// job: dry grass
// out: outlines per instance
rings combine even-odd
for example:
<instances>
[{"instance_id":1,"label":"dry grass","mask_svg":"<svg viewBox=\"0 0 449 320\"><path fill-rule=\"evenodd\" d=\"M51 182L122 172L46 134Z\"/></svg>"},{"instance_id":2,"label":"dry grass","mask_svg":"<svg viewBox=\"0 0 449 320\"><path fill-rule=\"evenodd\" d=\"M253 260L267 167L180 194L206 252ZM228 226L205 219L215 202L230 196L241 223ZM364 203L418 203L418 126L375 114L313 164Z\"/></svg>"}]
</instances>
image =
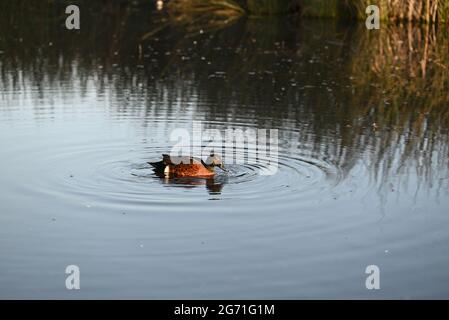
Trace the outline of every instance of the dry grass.
<instances>
[{"instance_id":1,"label":"dry grass","mask_svg":"<svg viewBox=\"0 0 449 320\"><path fill-rule=\"evenodd\" d=\"M364 19L367 17L365 11L368 5L375 5L379 6L382 20L394 22L397 21L411 21L433 23L449 22L449 0L301 0L302 15L321 18L328 17L336 18L337 17L344 18L351 16L355 18Z\"/></svg>"},{"instance_id":2,"label":"dry grass","mask_svg":"<svg viewBox=\"0 0 449 320\"><path fill-rule=\"evenodd\" d=\"M449 1L445 0L356 0L345 0L348 7L352 7L356 9L357 15L361 18L366 17L365 10L367 6L373 4L378 5L381 11L382 20L395 21L415 21L432 23L441 22L448 22L449 10Z\"/></svg>"}]
</instances>

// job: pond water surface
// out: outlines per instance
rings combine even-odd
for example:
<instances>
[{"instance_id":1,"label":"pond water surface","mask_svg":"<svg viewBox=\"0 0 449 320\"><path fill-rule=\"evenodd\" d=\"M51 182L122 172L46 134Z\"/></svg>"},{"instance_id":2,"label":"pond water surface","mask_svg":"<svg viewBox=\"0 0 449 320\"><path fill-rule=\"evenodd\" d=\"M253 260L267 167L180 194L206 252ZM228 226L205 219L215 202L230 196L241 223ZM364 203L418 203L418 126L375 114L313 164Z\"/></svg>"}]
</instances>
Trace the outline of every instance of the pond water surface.
<instances>
[{"instance_id":1,"label":"pond water surface","mask_svg":"<svg viewBox=\"0 0 449 320\"><path fill-rule=\"evenodd\" d=\"M68 32L59 20L33 18L33 28L21 21L2 21L0 44L0 298L408 298L449 298L449 192L447 35L406 25L370 34L360 25L342 25L333 22L290 19L268 21L255 19L243 20L219 30L208 30L206 26L188 32L181 26L168 26L142 40L142 36L157 27L157 20L140 9L114 7L87 15L79 32ZM275 175L261 175L264 164L229 164L229 174L219 173L214 180L160 180L146 162L157 160L173 146L170 135L177 128L191 129L196 120L206 129L279 129L279 168ZM81 269L81 290L71 292L65 288L65 266L75 264ZM381 290L365 289L365 267L377 264L381 273Z\"/></svg>"}]
</instances>

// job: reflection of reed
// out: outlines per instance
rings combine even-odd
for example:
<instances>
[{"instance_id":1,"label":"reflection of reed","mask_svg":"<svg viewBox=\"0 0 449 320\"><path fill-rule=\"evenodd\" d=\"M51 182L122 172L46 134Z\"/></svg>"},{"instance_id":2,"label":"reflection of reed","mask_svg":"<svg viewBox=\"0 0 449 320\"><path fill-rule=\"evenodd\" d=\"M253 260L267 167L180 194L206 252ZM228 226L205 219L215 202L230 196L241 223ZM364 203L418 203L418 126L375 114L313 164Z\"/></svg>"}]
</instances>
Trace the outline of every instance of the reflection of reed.
<instances>
[{"instance_id":1,"label":"reflection of reed","mask_svg":"<svg viewBox=\"0 0 449 320\"><path fill-rule=\"evenodd\" d=\"M397 126L408 127L418 134L423 127L430 128L429 122L446 129L449 124L449 109L447 105L449 98L449 70L446 64L449 45L443 33L437 33L433 27L412 28L409 24L406 28L392 27L382 30L375 36L364 36L359 43L360 48L370 48L370 50L361 50L359 55L354 56L351 73L355 78L354 85L361 90L374 92L365 104L377 106L382 109L382 114L387 115L383 120L390 119L395 121ZM378 84L374 89L371 85L372 81Z\"/></svg>"},{"instance_id":2,"label":"reflection of reed","mask_svg":"<svg viewBox=\"0 0 449 320\"><path fill-rule=\"evenodd\" d=\"M411 161L421 177L425 177L432 184L435 173L448 170L447 160L449 141L447 133L449 126L449 90L449 71L445 63L448 59L449 45L445 33L437 32L434 27L427 25L421 28L408 25L404 27L391 27L382 29L376 35L363 33L358 44L359 54L354 56L351 66L351 73L354 78L354 85L358 93L353 96L353 104L360 106L352 110L351 117L369 119L382 133L382 139L378 139L374 136L370 142L373 148L380 151L376 154L375 170L378 174L384 169L383 176L386 180L394 166L398 171L405 170L405 163ZM391 154L397 154L400 160L395 163L391 160Z\"/></svg>"}]
</instances>

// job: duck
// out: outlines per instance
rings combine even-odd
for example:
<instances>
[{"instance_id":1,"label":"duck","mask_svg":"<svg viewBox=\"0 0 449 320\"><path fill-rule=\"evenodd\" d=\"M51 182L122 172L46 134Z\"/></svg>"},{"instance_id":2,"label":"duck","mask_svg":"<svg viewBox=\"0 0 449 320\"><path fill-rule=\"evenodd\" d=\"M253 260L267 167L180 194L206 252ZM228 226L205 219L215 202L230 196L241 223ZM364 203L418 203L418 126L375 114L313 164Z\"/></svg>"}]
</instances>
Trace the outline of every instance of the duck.
<instances>
[{"instance_id":1,"label":"duck","mask_svg":"<svg viewBox=\"0 0 449 320\"><path fill-rule=\"evenodd\" d=\"M188 178L211 178L215 176L214 167L217 167L226 172L229 172L224 166L222 159L218 154L211 153L205 162L201 159L189 156L171 156L167 154L162 154L162 160L157 162L147 162L152 166L155 173L160 176L179 178L187 177Z\"/></svg>"}]
</instances>

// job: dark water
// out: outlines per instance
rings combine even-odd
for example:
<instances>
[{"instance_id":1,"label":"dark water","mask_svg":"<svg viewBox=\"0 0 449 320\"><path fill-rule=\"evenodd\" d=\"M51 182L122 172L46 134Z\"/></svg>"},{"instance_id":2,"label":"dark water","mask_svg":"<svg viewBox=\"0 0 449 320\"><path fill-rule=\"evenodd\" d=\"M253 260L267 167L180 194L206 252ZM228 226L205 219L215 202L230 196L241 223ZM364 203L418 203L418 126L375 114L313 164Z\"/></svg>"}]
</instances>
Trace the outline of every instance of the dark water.
<instances>
[{"instance_id":1,"label":"dark water","mask_svg":"<svg viewBox=\"0 0 449 320\"><path fill-rule=\"evenodd\" d=\"M246 19L210 31L209 26L174 25L164 13L149 15L145 8L117 4L84 11L81 32L66 31L58 8L37 8L20 16L0 20L0 297L9 298L449 298L449 181L448 150L448 35L435 29L400 26L370 33L360 25L343 25L329 21L271 20ZM173 146L168 136L176 127L191 130L194 121L200 121L205 128L274 128L279 130L279 168L275 176L260 175L262 165L232 164L228 175L219 174L215 180L170 181L156 177L146 162L158 159ZM65 288L65 268L72 263L81 269L81 291L70 291ZM365 289L365 267L375 264L381 269L380 291ZM141 40L142 36L157 28L162 30Z\"/></svg>"}]
</instances>

